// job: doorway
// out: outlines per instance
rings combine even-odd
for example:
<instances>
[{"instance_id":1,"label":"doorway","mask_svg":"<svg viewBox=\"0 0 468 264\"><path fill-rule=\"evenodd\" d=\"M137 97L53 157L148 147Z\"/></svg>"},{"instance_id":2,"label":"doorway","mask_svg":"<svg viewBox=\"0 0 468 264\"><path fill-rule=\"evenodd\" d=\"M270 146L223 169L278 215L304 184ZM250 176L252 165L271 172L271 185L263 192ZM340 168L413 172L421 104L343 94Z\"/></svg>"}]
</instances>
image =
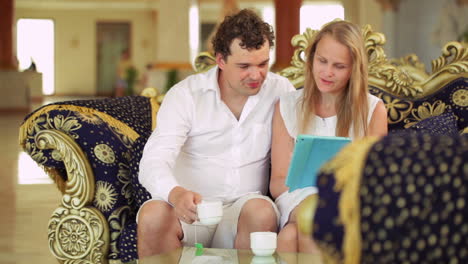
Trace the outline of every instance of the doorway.
<instances>
[{"instance_id":1,"label":"doorway","mask_svg":"<svg viewBox=\"0 0 468 264\"><path fill-rule=\"evenodd\" d=\"M115 86L117 79L117 67L122 51L127 50L129 51L131 57L130 40L131 26L129 22L98 22L97 25L97 95L102 96L112 96L115 92Z\"/></svg>"},{"instance_id":2,"label":"doorway","mask_svg":"<svg viewBox=\"0 0 468 264\"><path fill-rule=\"evenodd\" d=\"M17 57L20 70L28 70L32 72L38 72L42 73L42 91L31 91L32 96L52 95L55 91L55 64L54 21L50 19L39 19L23 18L18 20L17 25Z\"/></svg>"}]
</instances>

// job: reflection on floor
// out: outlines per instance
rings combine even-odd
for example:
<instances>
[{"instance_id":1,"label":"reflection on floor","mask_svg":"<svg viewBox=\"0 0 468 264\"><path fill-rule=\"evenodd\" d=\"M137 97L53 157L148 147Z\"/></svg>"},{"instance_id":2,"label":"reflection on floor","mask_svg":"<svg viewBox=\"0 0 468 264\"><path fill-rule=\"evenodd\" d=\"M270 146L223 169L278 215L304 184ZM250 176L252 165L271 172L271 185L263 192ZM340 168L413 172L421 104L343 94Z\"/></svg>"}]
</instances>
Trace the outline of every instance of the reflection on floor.
<instances>
[{"instance_id":1,"label":"reflection on floor","mask_svg":"<svg viewBox=\"0 0 468 264\"><path fill-rule=\"evenodd\" d=\"M0 114L0 142L1 146L0 157L0 175L1 179L0 190L0 206L1 210L0 225L0 264L41 264L58 263L48 249L47 227L49 218L60 203L61 195L47 175L36 164L28 155L21 151L18 141L18 129L26 113L16 114ZM47 98L46 103L71 99L84 99L82 98Z\"/></svg>"}]
</instances>

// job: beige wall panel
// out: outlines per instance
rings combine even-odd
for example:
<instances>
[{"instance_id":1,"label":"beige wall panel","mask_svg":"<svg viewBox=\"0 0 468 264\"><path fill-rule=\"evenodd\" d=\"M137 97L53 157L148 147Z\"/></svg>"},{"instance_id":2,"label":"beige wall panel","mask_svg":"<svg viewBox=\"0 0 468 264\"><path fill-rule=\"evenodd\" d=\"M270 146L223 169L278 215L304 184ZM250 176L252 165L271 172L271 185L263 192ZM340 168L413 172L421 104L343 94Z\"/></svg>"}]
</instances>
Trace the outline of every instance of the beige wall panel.
<instances>
[{"instance_id":1,"label":"beige wall panel","mask_svg":"<svg viewBox=\"0 0 468 264\"><path fill-rule=\"evenodd\" d=\"M153 34L155 34L155 23L151 16L151 11L135 10L92 10L88 9L76 10L67 10L53 9L49 10L41 9L29 9L21 8L16 10L16 18L40 18L53 19L55 24L55 93L61 95L94 95L96 91L96 22L131 22L132 52L133 61L141 74L144 70L145 63L153 62L155 58L155 46Z\"/></svg>"}]
</instances>

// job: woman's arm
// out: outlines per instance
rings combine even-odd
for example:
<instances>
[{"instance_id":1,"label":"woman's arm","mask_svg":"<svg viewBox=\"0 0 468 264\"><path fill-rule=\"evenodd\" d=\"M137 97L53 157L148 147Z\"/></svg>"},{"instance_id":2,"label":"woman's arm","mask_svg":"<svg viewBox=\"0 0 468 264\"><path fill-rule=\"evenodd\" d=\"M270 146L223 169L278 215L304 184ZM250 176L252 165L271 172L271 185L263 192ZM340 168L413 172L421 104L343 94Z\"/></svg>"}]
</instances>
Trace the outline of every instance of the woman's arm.
<instances>
[{"instance_id":1,"label":"woman's arm","mask_svg":"<svg viewBox=\"0 0 468 264\"><path fill-rule=\"evenodd\" d=\"M272 131L271 163L272 165L270 181L270 191L273 198L276 199L279 195L288 190L288 188L285 184L285 182L294 144L293 138L289 134L285 126L284 121L281 115L280 111L279 100L275 106L275 110L273 118Z\"/></svg>"},{"instance_id":2,"label":"woman's arm","mask_svg":"<svg viewBox=\"0 0 468 264\"><path fill-rule=\"evenodd\" d=\"M388 131L388 127L387 112L384 103L380 100L377 104L372 116L369 126L369 131L368 135L371 136L383 136L387 135Z\"/></svg>"}]
</instances>

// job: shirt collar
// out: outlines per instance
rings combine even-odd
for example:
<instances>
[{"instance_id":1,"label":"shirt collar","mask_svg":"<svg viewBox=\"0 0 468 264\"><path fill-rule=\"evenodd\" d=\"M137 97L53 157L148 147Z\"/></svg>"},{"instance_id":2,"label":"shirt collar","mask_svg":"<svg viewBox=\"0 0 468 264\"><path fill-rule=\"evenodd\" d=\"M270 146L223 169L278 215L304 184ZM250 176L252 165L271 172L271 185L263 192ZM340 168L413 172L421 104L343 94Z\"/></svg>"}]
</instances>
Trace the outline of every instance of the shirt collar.
<instances>
[{"instance_id":1,"label":"shirt collar","mask_svg":"<svg viewBox=\"0 0 468 264\"><path fill-rule=\"evenodd\" d=\"M204 87L203 91L214 91L218 93L219 95L220 91L220 88L218 82L218 78L220 71L219 67L216 65L206 72L207 76L208 81L209 80L208 84ZM270 72L267 72L267 75L258 94L256 95L263 94L264 86L266 85L267 81L270 77Z\"/></svg>"},{"instance_id":2,"label":"shirt collar","mask_svg":"<svg viewBox=\"0 0 468 264\"><path fill-rule=\"evenodd\" d=\"M220 90L218 82L219 69L220 68L216 65L206 72L207 76L207 78L209 81L203 90L206 91L214 91L218 93L219 93Z\"/></svg>"}]
</instances>

